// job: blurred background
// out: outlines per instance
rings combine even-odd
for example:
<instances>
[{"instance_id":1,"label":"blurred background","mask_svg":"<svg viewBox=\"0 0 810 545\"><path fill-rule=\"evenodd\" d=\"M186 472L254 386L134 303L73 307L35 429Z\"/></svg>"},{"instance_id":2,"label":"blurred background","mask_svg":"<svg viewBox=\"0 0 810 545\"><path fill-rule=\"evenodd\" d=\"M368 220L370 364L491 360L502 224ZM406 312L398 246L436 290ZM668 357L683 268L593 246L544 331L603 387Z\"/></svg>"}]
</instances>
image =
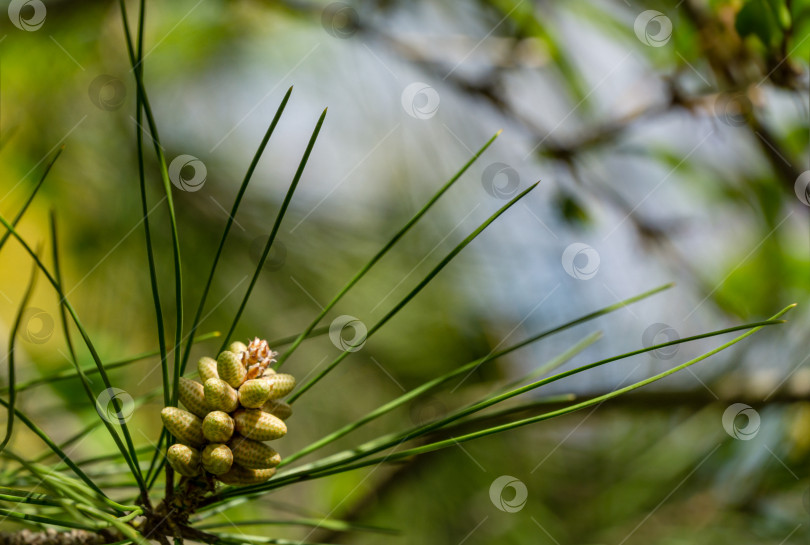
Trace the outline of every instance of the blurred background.
<instances>
[{"instance_id":1,"label":"blurred background","mask_svg":"<svg viewBox=\"0 0 810 545\"><path fill-rule=\"evenodd\" d=\"M589 410L399 463L295 485L213 517L214 521L327 517L402 530L399 536L283 526L244 529L247 533L328 543L799 544L810 538L810 370L807 350L809 254L808 234L810 2L805 0L551 1L536 0L303 2L184 0L147 5L144 75L168 162L184 155L183 183L173 188L182 248L187 325L193 315L233 199L251 159L286 90L294 84L293 95L248 188L211 291L200 333L228 330L316 120L325 106L327 119L267 263L236 331L236 338L280 338L298 333L376 251L499 129L504 132L425 218L323 321L350 314L369 328L409 292L453 247L503 204L539 179L540 185L477 238L396 317L297 403L289 434L277 447L288 454L430 378L568 320L671 281L673 289L504 357L337 442L336 449L437 417L529 372L596 330L605 336L566 365L572 367L667 340L766 318L795 301L789 324L764 330L742 344L648 388ZM48 213L53 208L59 221L66 291L107 362L158 348L140 210L135 140L135 94L117 2L36 0L11 3L0 17L0 214L15 216L59 146L65 148L19 228L31 243L48 240ZM19 380L31 380L70 368L53 291L41 278L20 332ZM722 336L634 357L554 384L535 395L595 395L629 384L693 358L729 339ZM74 381L24 391L17 402L54 438L64 440L97 418ZM160 364L155 357L111 372L113 383L144 403L130 421L137 446L153 445L160 433ZM149 146L148 185L168 339L174 336L171 237L157 164ZM30 271L30 259L12 240L0 251L0 333L4 346ZM305 342L284 367L302 380L341 352L327 335ZM514 513L490 499L490 486L503 474L525 483L528 500ZM70 449L80 459L115 451L100 427ZM21 428L11 446L34 457L45 447ZM120 467L100 479L112 490L131 486ZM220 339L197 344L192 356L214 355ZM509 419L548 410L547 406L518 409ZM129 2L131 25L137 18L137 2Z\"/></svg>"}]
</instances>

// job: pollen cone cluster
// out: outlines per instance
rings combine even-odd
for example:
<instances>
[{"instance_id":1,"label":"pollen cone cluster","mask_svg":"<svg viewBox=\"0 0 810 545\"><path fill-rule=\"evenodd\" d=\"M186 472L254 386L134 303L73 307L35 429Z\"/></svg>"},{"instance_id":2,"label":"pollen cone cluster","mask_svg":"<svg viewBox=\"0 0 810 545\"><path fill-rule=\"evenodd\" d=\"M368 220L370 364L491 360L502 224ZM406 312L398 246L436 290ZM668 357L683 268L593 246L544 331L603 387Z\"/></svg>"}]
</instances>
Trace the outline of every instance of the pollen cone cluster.
<instances>
[{"instance_id":1,"label":"pollen cone cluster","mask_svg":"<svg viewBox=\"0 0 810 545\"><path fill-rule=\"evenodd\" d=\"M180 475L192 477L207 473L228 485L244 485L260 483L270 479L281 461L280 453L263 442L282 438L287 432L285 421L292 413L291 406L280 400L295 387L295 379L290 375L276 373L270 366L276 353L271 350L266 341L256 338L248 345L238 342L233 343L215 359L203 356L197 366L202 383L180 377L179 398L186 410L175 407L166 407L160 413L165 427L179 441L167 450L167 460Z\"/></svg>"}]
</instances>

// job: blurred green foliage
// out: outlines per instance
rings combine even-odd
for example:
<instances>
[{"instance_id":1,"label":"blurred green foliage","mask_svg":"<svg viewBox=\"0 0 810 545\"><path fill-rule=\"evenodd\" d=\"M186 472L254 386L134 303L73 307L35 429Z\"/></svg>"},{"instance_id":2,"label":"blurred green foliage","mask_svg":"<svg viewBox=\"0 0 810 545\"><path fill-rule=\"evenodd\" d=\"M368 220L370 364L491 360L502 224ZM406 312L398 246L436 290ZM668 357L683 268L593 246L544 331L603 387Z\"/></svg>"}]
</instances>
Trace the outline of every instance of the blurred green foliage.
<instances>
[{"instance_id":1,"label":"blurred green foliage","mask_svg":"<svg viewBox=\"0 0 810 545\"><path fill-rule=\"evenodd\" d=\"M512 341L667 280L678 282L677 294L636 314L598 322L608 339L573 362L582 365L609 350L634 350L650 322L672 321L682 336L701 328L760 318L795 300L801 304L789 328L763 332L714 366L746 377L695 368L695 376L578 414L406 461L292 486L213 518L219 521L321 516L401 529L401 537L294 527L247 527L247 532L308 541L368 543L774 544L804 544L810 536L810 406L799 381L807 364L808 205L797 199L795 182L808 166L808 62L810 55L810 1L732 0L670 2L370 1L351 4L357 25L324 20L324 2L203 1L148 4L145 75L168 158L188 153L201 158L208 170L203 191L175 191L186 291L186 316L192 315L239 181L282 94L295 82L292 104L272 140L237 219L199 331L227 330L317 115L328 104L328 120L278 241L235 336L276 338L298 333L351 276L497 128L507 132L441 205L335 309L373 323L473 227L501 204L480 189L481 170L500 159L518 169L524 186L541 176L543 183L520 216L495 225L357 354L297 404L295 431L283 440L283 452L295 451L407 390ZM16 214L54 150L66 148L19 228L29 241L46 241L49 209L59 216L67 290L106 361L156 348L138 193L134 132L135 89L115 4L52 0L42 29L25 33L3 18L0 84L0 210L6 218ZM457 392L454 384L335 443L335 451L461 406L549 358L570 336L547 348L522 352L479 368ZM58 441L96 420L76 382L21 393L20 405ZM159 434L160 370L156 358L109 373L143 404L130 422L138 446L149 447ZM165 312L173 313L170 235L156 162L148 154L149 199ZM20 246L10 241L0 253L0 318L9 329L31 265ZM23 341L18 373L23 381L70 368L57 326L45 343ZM599 277L589 283L569 279L559 265L563 249L574 240L593 241L603 258ZM400 109L401 90L412 81L428 81L440 91L440 115L420 126ZM487 493L494 478L506 473L523 481L530 493L526 507L514 514L495 509ZM763 419L752 441L733 440L720 423L731 402L750 403ZM301 379L339 354L326 336L306 342L288 366ZM657 10L673 27L662 46L645 45L633 25L645 10ZM616 387L637 362L627 362L589 382L566 381L560 390L583 395ZM100 427L71 447L71 454L84 459L115 450ZM98 466L102 484L130 489L123 464ZM57 297L41 283L31 303L57 321ZM35 456L44 448L34 436L17 430L14 451ZM535 315L528 312L555 284L561 288ZM674 361L638 360L649 369L681 362L685 346ZM192 358L216 351L216 338L195 348ZM114 86L92 94L99 76L113 77ZM4 519L1 530L21 527Z\"/></svg>"}]
</instances>

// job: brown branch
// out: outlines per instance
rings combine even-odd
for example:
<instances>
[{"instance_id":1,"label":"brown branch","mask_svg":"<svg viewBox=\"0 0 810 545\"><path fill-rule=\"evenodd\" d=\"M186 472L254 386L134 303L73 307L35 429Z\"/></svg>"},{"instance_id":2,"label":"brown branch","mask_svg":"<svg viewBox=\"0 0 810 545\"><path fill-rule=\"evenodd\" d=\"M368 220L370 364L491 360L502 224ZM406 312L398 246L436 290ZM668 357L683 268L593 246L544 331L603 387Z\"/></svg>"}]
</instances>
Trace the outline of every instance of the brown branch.
<instances>
[{"instance_id":1,"label":"brown branch","mask_svg":"<svg viewBox=\"0 0 810 545\"><path fill-rule=\"evenodd\" d=\"M29 530L24 530L17 532L0 532L0 545L103 545L123 540L121 535L114 531L106 529L98 531L77 530L77 529L64 532L58 532L52 528L39 532L33 532Z\"/></svg>"}]
</instances>

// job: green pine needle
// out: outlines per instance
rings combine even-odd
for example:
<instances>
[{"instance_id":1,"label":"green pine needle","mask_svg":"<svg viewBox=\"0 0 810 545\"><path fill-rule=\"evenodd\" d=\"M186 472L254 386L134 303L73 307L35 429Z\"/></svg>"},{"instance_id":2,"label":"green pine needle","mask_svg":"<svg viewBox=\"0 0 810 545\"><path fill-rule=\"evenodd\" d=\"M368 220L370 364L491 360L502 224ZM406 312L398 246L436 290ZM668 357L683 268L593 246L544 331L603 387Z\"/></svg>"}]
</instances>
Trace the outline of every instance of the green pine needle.
<instances>
[{"instance_id":1,"label":"green pine needle","mask_svg":"<svg viewBox=\"0 0 810 545\"><path fill-rule=\"evenodd\" d=\"M461 177L469 168L490 146L502 132L498 131L486 142L460 170L443 185L413 217L395 234L367 264L362 267L322 310L286 351L279 356L276 368L280 368L284 363L327 314L374 266L427 212Z\"/></svg>"},{"instance_id":2,"label":"green pine needle","mask_svg":"<svg viewBox=\"0 0 810 545\"><path fill-rule=\"evenodd\" d=\"M305 151L279 210L277 214L271 231L246 292L229 329L224 338L220 351L224 350L228 345L246 306L274 242L282 221L305 168L326 116L328 110L324 109L313 131Z\"/></svg>"},{"instance_id":3,"label":"green pine needle","mask_svg":"<svg viewBox=\"0 0 810 545\"><path fill-rule=\"evenodd\" d=\"M365 340L369 339L372 335L382 327L411 301L438 273L495 220L535 188L540 182L536 182L520 193L503 206L480 225L451 251L414 288L379 321L369 328ZM292 404L297 399L321 380L349 355L353 352L350 346L349 349L345 350L324 369L290 396L288 403Z\"/></svg>"}]
</instances>

